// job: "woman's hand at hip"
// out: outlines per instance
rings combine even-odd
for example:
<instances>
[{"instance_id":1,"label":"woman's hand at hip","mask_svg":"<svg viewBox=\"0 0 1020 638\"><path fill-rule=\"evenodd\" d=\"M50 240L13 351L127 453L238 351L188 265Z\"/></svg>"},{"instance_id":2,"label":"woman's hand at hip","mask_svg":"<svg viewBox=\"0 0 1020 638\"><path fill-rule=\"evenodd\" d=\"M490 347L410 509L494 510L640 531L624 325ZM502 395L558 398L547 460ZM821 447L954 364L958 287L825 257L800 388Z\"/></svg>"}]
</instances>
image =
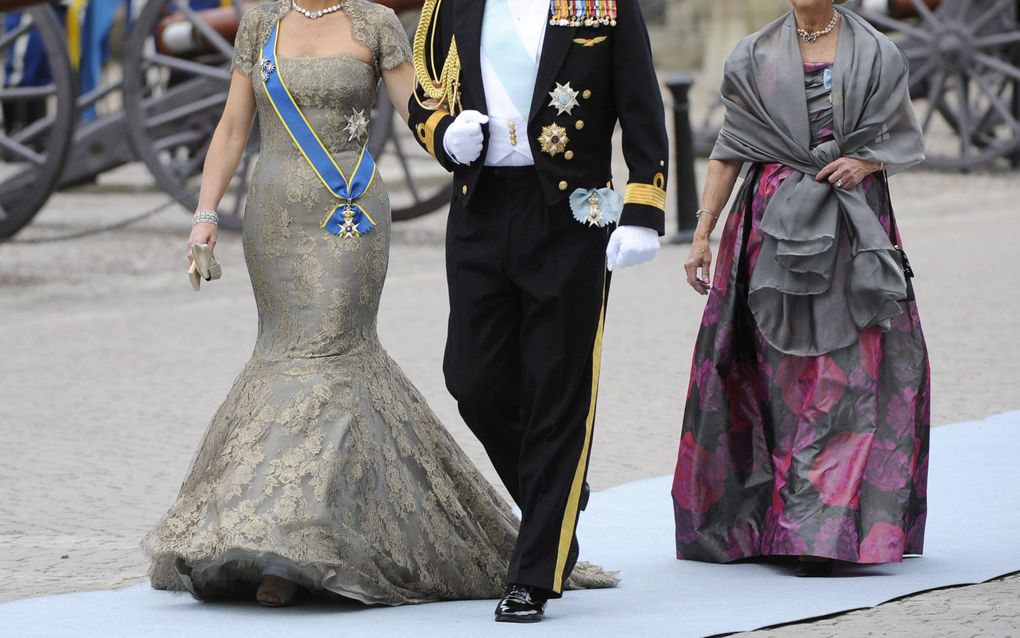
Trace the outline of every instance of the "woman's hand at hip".
<instances>
[{"instance_id":1,"label":"woman's hand at hip","mask_svg":"<svg viewBox=\"0 0 1020 638\"><path fill-rule=\"evenodd\" d=\"M882 165L880 163L846 157L842 157L830 163L819 172L815 179L819 182L826 181L838 188L846 190L859 185L865 177L881 169Z\"/></svg>"},{"instance_id":2,"label":"woman's hand at hip","mask_svg":"<svg viewBox=\"0 0 1020 638\"><path fill-rule=\"evenodd\" d=\"M688 284L699 294L707 295L711 288L711 271L712 253L707 239L695 237L688 256L684 264Z\"/></svg>"},{"instance_id":3,"label":"woman's hand at hip","mask_svg":"<svg viewBox=\"0 0 1020 638\"><path fill-rule=\"evenodd\" d=\"M212 223L203 223L193 224L192 230L187 242L187 253L189 264L193 259L191 247L196 244L209 244L210 251L214 251L217 237L217 225Z\"/></svg>"}]
</instances>

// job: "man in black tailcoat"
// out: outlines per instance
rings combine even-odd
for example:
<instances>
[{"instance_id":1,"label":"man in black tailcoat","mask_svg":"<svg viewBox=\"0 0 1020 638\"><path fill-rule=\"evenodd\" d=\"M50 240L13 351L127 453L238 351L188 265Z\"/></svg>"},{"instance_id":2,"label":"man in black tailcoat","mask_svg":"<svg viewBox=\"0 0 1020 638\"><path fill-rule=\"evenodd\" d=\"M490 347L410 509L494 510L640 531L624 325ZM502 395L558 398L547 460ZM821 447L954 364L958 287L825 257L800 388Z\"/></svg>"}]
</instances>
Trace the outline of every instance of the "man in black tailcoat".
<instances>
[{"instance_id":1,"label":"man in black tailcoat","mask_svg":"<svg viewBox=\"0 0 1020 638\"><path fill-rule=\"evenodd\" d=\"M409 125L422 146L455 177L447 234L447 268L451 309L443 373L465 421L484 446L498 474L522 512L520 532L507 575L507 591L496 612L497 621L531 622L543 619L546 600L559 597L577 559L576 524L587 499L586 475L591 448L605 313L611 271L653 259L663 233L668 150L663 104L653 65L647 31L637 0L570 2L551 0L427 0L414 47L418 88L410 103ZM612 187L612 137L619 120L630 179L620 193Z\"/></svg>"}]
</instances>

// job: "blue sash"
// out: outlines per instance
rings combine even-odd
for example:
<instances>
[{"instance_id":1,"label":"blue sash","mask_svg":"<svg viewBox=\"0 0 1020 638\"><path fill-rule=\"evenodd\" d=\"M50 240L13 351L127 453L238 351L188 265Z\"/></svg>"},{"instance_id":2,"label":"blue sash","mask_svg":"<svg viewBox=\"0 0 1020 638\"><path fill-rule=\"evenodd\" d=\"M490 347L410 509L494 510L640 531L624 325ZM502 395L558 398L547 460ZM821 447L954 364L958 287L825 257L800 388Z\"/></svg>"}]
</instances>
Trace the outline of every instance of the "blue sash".
<instances>
[{"instance_id":1,"label":"blue sash","mask_svg":"<svg viewBox=\"0 0 1020 638\"><path fill-rule=\"evenodd\" d=\"M270 37L263 47L259 68L266 93L278 116L299 150L309 163L315 173L326 187L340 202L329 212L321 226L330 232L345 237L356 237L371 231L375 226L375 222L357 202L365 193L371 185L376 172L376 164L366 145L362 149L352 176L347 178L310 125L285 85L277 63L276 50L279 23L278 19Z\"/></svg>"}]
</instances>

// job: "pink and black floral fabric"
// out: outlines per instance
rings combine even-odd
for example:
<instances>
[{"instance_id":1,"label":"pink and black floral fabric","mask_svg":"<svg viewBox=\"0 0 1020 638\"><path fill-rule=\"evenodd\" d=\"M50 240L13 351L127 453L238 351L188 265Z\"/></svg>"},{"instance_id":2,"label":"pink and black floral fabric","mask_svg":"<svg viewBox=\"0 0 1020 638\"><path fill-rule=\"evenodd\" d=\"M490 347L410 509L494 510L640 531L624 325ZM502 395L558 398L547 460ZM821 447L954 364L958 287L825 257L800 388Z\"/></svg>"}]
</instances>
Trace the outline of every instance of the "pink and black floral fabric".
<instances>
[{"instance_id":1,"label":"pink and black floral fabric","mask_svg":"<svg viewBox=\"0 0 1020 638\"><path fill-rule=\"evenodd\" d=\"M856 344L817 356L790 356L770 347L757 327L747 304L747 282L757 263L763 237L758 226L769 199L792 170L779 164L753 165L727 220L718 252L713 282L696 344L673 488L678 558L722 562L758 556L810 555L860 563L899 562L905 554L923 553L930 416L929 360L915 302L902 302L903 312L892 319L888 332L878 326L862 331ZM826 83L828 65L804 65L814 143L831 139L831 110ZM892 219L885 176L875 173L862 183L867 202L894 243L902 245Z\"/></svg>"}]
</instances>

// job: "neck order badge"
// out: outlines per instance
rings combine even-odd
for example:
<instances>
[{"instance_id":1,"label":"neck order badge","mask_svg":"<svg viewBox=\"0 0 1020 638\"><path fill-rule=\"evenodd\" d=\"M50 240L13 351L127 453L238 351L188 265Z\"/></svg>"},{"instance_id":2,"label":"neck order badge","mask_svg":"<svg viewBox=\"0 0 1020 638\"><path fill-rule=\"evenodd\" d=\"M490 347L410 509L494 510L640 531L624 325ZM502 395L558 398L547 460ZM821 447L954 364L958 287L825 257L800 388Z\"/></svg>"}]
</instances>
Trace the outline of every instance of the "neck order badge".
<instances>
[{"instance_id":1,"label":"neck order badge","mask_svg":"<svg viewBox=\"0 0 1020 638\"><path fill-rule=\"evenodd\" d=\"M357 202L370 187L376 173L376 163L365 145L362 149L351 177L347 178L317 135L292 97L281 76L276 54L276 47L279 30L279 19L261 52L260 68L266 93L283 125L316 174L329 191L340 201L328 214L322 224L327 231L343 237L359 237L375 228L375 222Z\"/></svg>"}]
</instances>

